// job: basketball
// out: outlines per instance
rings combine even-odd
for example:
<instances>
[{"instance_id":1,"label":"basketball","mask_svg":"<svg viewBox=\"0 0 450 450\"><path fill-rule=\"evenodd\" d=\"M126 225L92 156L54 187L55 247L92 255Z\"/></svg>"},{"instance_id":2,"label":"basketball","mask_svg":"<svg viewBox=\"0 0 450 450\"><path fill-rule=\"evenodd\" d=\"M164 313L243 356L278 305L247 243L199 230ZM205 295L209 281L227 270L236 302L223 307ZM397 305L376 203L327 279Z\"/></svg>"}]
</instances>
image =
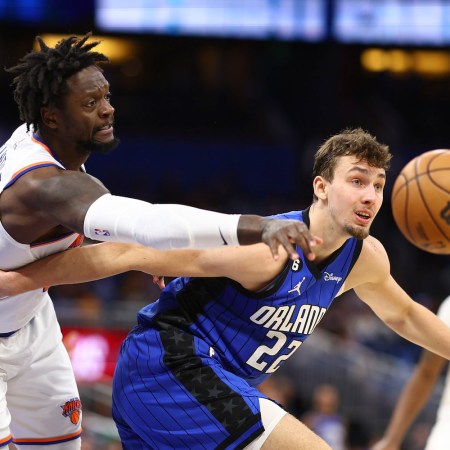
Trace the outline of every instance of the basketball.
<instances>
[{"instance_id":1,"label":"basketball","mask_svg":"<svg viewBox=\"0 0 450 450\"><path fill-rule=\"evenodd\" d=\"M436 254L450 254L450 149L439 149L426 152L412 159L401 171L395 181L392 192L392 212L396 224L406 239L419 248L425 251Z\"/></svg>"}]
</instances>

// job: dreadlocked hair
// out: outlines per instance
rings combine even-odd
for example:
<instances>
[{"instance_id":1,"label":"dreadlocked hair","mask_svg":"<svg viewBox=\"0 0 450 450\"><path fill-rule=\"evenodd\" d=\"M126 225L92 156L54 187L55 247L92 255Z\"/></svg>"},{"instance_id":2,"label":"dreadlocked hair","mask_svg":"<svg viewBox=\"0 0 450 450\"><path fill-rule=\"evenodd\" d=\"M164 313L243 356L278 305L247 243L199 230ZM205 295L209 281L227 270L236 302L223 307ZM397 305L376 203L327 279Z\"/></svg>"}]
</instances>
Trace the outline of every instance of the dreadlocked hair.
<instances>
[{"instance_id":1,"label":"dreadlocked hair","mask_svg":"<svg viewBox=\"0 0 450 450\"><path fill-rule=\"evenodd\" d=\"M87 67L108 62L108 58L101 53L90 51L100 43L96 41L86 43L92 33L88 33L83 37L71 36L58 42L54 48L48 47L39 35L36 38L40 46L40 50L27 53L16 66L6 69L6 71L13 74L14 97L19 109L20 119L27 124L28 130L32 126L36 131L41 120L40 107L53 104L62 96L68 92L66 81L69 77Z\"/></svg>"}]
</instances>

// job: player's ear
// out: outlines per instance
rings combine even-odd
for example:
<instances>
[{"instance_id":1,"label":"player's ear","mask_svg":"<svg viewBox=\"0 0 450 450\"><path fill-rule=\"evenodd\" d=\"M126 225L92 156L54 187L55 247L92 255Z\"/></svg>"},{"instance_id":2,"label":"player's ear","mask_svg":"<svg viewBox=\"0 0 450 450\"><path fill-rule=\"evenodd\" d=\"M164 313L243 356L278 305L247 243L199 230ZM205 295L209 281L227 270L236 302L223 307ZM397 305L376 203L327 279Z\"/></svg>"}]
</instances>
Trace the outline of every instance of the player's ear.
<instances>
[{"instance_id":1,"label":"player's ear","mask_svg":"<svg viewBox=\"0 0 450 450\"><path fill-rule=\"evenodd\" d=\"M318 198L324 200L327 198L327 184L325 180L322 176L316 176L313 181L313 186L314 192L317 197Z\"/></svg>"},{"instance_id":2,"label":"player's ear","mask_svg":"<svg viewBox=\"0 0 450 450\"><path fill-rule=\"evenodd\" d=\"M57 116L55 109L56 108L44 106L40 108L41 119L43 124L49 128L54 129L56 129L58 125Z\"/></svg>"}]
</instances>

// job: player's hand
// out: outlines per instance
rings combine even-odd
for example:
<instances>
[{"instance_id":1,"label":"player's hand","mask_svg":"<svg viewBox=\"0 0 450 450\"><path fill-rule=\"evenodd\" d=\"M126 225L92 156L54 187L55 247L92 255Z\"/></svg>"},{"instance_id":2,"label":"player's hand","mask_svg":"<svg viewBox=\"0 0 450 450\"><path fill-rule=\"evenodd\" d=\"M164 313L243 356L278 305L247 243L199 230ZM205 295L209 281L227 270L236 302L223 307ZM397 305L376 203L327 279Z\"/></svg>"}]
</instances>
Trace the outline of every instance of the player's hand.
<instances>
[{"instance_id":1,"label":"player's hand","mask_svg":"<svg viewBox=\"0 0 450 450\"><path fill-rule=\"evenodd\" d=\"M156 285L162 290L165 288L165 283L164 276L161 276L153 275L153 283Z\"/></svg>"},{"instance_id":2,"label":"player's hand","mask_svg":"<svg viewBox=\"0 0 450 450\"><path fill-rule=\"evenodd\" d=\"M280 245L284 247L289 256L293 260L300 258L293 244L297 244L303 251L307 259L312 260L316 259L313 249L316 245L320 245L323 241L320 237L314 236L304 222L296 220L263 219L262 242L268 245L275 260L277 260L279 256L278 250Z\"/></svg>"}]
</instances>

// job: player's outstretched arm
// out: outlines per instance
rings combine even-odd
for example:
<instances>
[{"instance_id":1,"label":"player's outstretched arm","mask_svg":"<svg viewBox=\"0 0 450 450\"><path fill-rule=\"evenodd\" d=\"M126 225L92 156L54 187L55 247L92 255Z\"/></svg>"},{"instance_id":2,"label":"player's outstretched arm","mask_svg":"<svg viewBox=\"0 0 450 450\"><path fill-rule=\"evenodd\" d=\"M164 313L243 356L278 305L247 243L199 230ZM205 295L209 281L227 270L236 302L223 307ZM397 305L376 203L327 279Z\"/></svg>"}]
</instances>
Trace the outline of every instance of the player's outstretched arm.
<instances>
[{"instance_id":1,"label":"player's outstretched arm","mask_svg":"<svg viewBox=\"0 0 450 450\"><path fill-rule=\"evenodd\" d=\"M21 268L7 272L0 271L0 298L13 295L47 286L87 282L111 276L131 270L136 270L151 274L159 274L174 277L179 276L210 277L225 276L238 282L248 289L259 289L264 286L278 274L289 258L282 248L278 262L273 259L267 246L261 244L238 247L223 247L201 250L187 249L159 250L133 244L101 243L72 249L46 257Z\"/></svg>"},{"instance_id":2,"label":"player's outstretched arm","mask_svg":"<svg viewBox=\"0 0 450 450\"><path fill-rule=\"evenodd\" d=\"M48 286L64 284L74 284L92 281L122 273L134 269L135 258L129 256L134 254L134 250L140 247L136 245L128 244L100 243L71 249L48 256L20 268L6 272L0 270L0 298L14 295ZM147 249L150 254L154 249Z\"/></svg>"},{"instance_id":3,"label":"player's outstretched arm","mask_svg":"<svg viewBox=\"0 0 450 450\"><path fill-rule=\"evenodd\" d=\"M208 248L226 245L230 246L247 245L263 242L269 246L275 259L277 259L279 247L283 247L292 259L297 259L298 255L292 244L298 244L309 258L313 259L313 246L322 243L321 239L313 236L305 224L299 221L272 219L251 215L224 214L176 204L151 204L137 200L106 194L94 202L87 211L84 222L84 234L93 239L116 242L134 242L149 247L165 249L188 248Z\"/></svg>"},{"instance_id":4,"label":"player's outstretched arm","mask_svg":"<svg viewBox=\"0 0 450 450\"><path fill-rule=\"evenodd\" d=\"M353 288L358 297L366 303L384 323L402 337L445 358L450 360L450 328L438 317L429 310L412 299L398 284L390 274L390 264L385 250L381 243L372 237L368 237L364 242L360 257L354 267L351 274L352 280L348 284L347 288Z\"/></svg>"},{"instance_id":5,"label":"player's outstretched arm","mask_svg":"<svg viewBox=\"0 0 450 450\"><path fill-rule=\"evenodd\" d=\"M322 242L319 238L313 236L305 224L299 221L270 219L254 215L224 214L181 205L159 204L152 204L139 200L111 195L99 181L84 173L72 171L61 171L52 166L31 171L22 177L14 188L14 197L9 192L7 198L16 207L22 202L25 206L24 211L36 211L41 216L39 223L44 227L63 225L94 240L114 242L137 243L149 247L165 249L186 248L207 248L225 245L234 246L252 244L262 242L268 245L275 259L278 257L278 250L281 245L293 260L299 257L292 244L298 244L309 259L314 259L313 246ZM17 234L12 236L22 242L29 242ZM18 221L11 218L12 227Z\"/></svg>"},{"instance_id":6,"label":"player's outstretched arm","mask_svg":"<svg viewBox=\"0 0 450 450\"><path fill-rule=\"evenodd\" d=\"M443 358L428 351L424 350L418 363L410 378L403 388L387 428L381 440L373 445L372 450L400 450L402 443L407 431L427 401L447 361Z\"/></svg>"}]
</instances>

